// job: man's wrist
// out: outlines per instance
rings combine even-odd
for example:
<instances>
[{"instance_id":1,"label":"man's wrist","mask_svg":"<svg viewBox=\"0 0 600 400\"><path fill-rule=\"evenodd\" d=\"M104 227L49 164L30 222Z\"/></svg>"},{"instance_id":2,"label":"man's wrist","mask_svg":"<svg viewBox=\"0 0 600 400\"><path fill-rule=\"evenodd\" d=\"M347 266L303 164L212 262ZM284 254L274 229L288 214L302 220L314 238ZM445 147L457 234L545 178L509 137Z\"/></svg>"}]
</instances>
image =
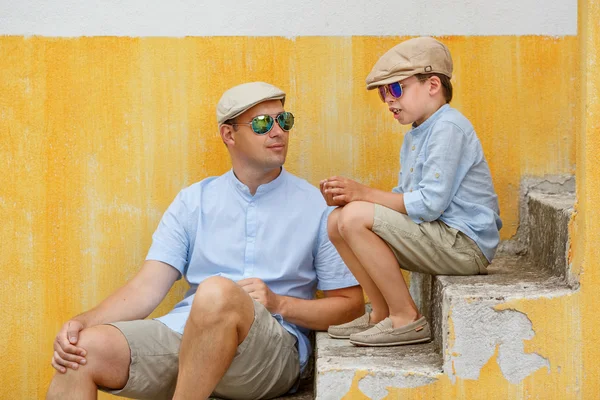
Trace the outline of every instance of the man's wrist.
<instances>
[{"instance_id":1,"label":"man's wrist","mask_svg":"<svg viewBox=\"0 0 600 400\"><path fill-rule=\"evenodd\" d=\"M279 295L275 294L276 300L276 306L274 312L274 314L278 314L282 316L283 317L285 317L286 313L287 305L287 296Z\"/></svg>"}]
</instances>

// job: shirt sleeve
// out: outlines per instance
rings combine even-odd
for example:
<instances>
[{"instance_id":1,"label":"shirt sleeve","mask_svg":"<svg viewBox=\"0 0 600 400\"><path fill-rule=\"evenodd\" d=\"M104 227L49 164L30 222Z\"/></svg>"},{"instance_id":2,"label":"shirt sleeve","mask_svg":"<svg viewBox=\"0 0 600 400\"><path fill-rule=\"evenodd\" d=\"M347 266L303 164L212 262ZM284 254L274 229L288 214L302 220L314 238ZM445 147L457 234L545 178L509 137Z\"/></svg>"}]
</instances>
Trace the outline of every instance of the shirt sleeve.
<instances>
[{"instance_id":1,"label":"shirt sleeve","mask_svg":"<svg viewBox=\"0 0 600 400\"><path fill-rule=\"evenodd\" d=\"M317 289L322 290L331 290L355 286L359 284L341 258L335 247L329 239L327 228L327 221L330 214L336 207L329 207L325 209L321 218L317 243L316 255L314 259L314 264L317 275Z\"/></svg>"},{"instance_id":2,"label":"shirt sleeve","mask_svg":"<svg viewBox=\"0 0 600 400\"><path fill-rule=\"evenodd\" d=\"M402 188L402 171L400 170L398 174L398 182L397 186L392 189L392 192L395 193L401 194L403 193Z\"/></svg>"},{"instance_id":3,"label":"shirt sleeve","mask_svg":"<svg viewBox=\"0 0 600 400\"><path fill-rule=\"evenodd\" d=\"M184 201L183 191L180 192L164 214L156 230L153 235L153 242L147 255L146 260L154 260L166 263L178 270L180 274L179 279L187 266L190 242L189 237L187 223L191 219L189 213Z\"/></svg>"},{"instance_id":4,"label":"shirt sleeve","mask_svg":"<svg viewBox=\"0 0 600 400\"><path fill-rule=\"evenodd\" d=\"M449 205L458 187L455 183L463 178L460 174L465 174L459 166L464 163L466 140L466 135L459 127L451 122L441 121L434 126L427 145L427 154L423 164L421 179L418 190L404 194L405 207L410 218L417 223L434 221L439 218Z\"/></svg>"}]
</instances>

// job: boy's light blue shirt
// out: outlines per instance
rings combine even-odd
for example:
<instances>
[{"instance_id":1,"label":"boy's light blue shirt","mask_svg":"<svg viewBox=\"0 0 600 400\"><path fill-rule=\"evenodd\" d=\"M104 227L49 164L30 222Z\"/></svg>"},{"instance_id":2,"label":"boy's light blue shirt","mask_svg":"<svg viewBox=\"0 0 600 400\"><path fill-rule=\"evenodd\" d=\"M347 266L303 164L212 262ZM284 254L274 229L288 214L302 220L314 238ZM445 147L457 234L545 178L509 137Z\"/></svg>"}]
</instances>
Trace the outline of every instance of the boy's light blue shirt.
<instances>
[{"instance_id":1,"label":"boy's light blue shirt","mask_svg":"<svg viewBox=\"0 0 600 400\"><path fill-rule=\"evenodd\" d=\"M176 268L190 284L190 289L183 300L168 314L157 319L182 335L198 284L210 276L222 276L235 281L253 277L262 279L274 293L304 299L314 299L316 289L330 290L359 285L329 240L327 232L327 218L332 208L328 208L318 189L308 183L290 174L282 168L280 175L270 183L259 186L254 196L250 194L248 187L239 181L231 171L219 177L207 178L181 191L165 213L153 237L153 242L146 259L164 262ZM311 348L307 335L310 331L284 320L280 315L273 315L286 330L297 337L301 369L305 368Z\"/></svg>"},{"instance_id":2,"label":"boy's light blue shirt","mask_svg":"<svg viewBox=\"0 0 600 400\"><path fill-rule=\"evenodd\" d=\"M406 133L400 153L401 166L398 185L392 192L404 194L405 206L409 217L418 224L439 219L448 225L462 232L475 241L490 263L494 257L499 241L499 234L502 224L499 214L498 198L494 190L490 169L484 156L481 144L471 123L457 110L446 104L419 126L412 129Z\"/></svg>"}]
</instances>

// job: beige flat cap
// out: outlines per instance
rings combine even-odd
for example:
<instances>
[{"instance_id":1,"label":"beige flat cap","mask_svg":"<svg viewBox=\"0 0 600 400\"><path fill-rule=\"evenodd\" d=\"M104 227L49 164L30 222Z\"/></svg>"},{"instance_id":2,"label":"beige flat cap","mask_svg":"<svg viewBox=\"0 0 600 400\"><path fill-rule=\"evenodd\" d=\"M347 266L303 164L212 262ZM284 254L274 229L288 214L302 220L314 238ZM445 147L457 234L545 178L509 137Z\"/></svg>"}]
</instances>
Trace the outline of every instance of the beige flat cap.
<instances>
[{"instance_id":1,"label":"beige flat cap","mask_svg":"<svg viewBox=\"0 0 600 400\"><path fill-rule=\"evenodd\" d=\"M397 45L388 51L379 59L366 79L367 87L368 90L374 89L379 86L400 81L416 74L440 73L452 78L453 64L450 52L446 45L431 37L420 37L407 40Z\"/></svg>"},{"instance_id":2,"label":"beige flat cap","mask_svg":"<svg viewBox=\"0 0 600 400\"><path fill-rule=\"evenodd\" d=\"M236 117L252 107L265 101L279 99L284 103L286 95L282 90L270 84L263 82L252 82L236 86L225 91L217 105L217 119L219 126L228 120Z\"/></svg>"}]
</instances>

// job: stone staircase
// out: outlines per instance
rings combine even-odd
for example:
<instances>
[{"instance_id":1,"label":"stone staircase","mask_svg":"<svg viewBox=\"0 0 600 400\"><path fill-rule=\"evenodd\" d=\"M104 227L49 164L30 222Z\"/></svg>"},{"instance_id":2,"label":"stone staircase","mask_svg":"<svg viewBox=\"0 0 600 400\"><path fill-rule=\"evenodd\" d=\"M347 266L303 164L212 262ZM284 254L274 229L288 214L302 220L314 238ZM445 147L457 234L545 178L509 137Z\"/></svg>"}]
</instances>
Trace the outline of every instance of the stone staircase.
<instances>
[{"instance_id":1,"label":"stone staircase","mask_svg":"<svg viewBox=\"0 0 600 400\"><path fill-rule=\"evenodd\" d=\"M516 237L501 244L495 261L488 267L489 275L467 277L411 275L411 293L417 304L432 324L434 340L428 344L383 348L354 347L348 341L331 339L324 331L316 334L314 390L307 383L297 395L288 398L328 400L347 398L400 398L399 391L420 388L443 380L445 385L454 385L457 380L478 380L483 367L494 359L504 378L510 384L517 385L530 375L543 368L550 372L553 368L547 358L534 352L526 351L524 342L533 339L536 330L527 314L514 309L512 305L518 302L525 304L571 295L578 290L578 279L572 273L568 264L569 239L568 226L574 208L574 181L572 177L549 177L541 180L525 179L521 187L520 226ZM413 398L436 398L435 392L427 397L416 396Z\"/></svg>"}]
</instances>

